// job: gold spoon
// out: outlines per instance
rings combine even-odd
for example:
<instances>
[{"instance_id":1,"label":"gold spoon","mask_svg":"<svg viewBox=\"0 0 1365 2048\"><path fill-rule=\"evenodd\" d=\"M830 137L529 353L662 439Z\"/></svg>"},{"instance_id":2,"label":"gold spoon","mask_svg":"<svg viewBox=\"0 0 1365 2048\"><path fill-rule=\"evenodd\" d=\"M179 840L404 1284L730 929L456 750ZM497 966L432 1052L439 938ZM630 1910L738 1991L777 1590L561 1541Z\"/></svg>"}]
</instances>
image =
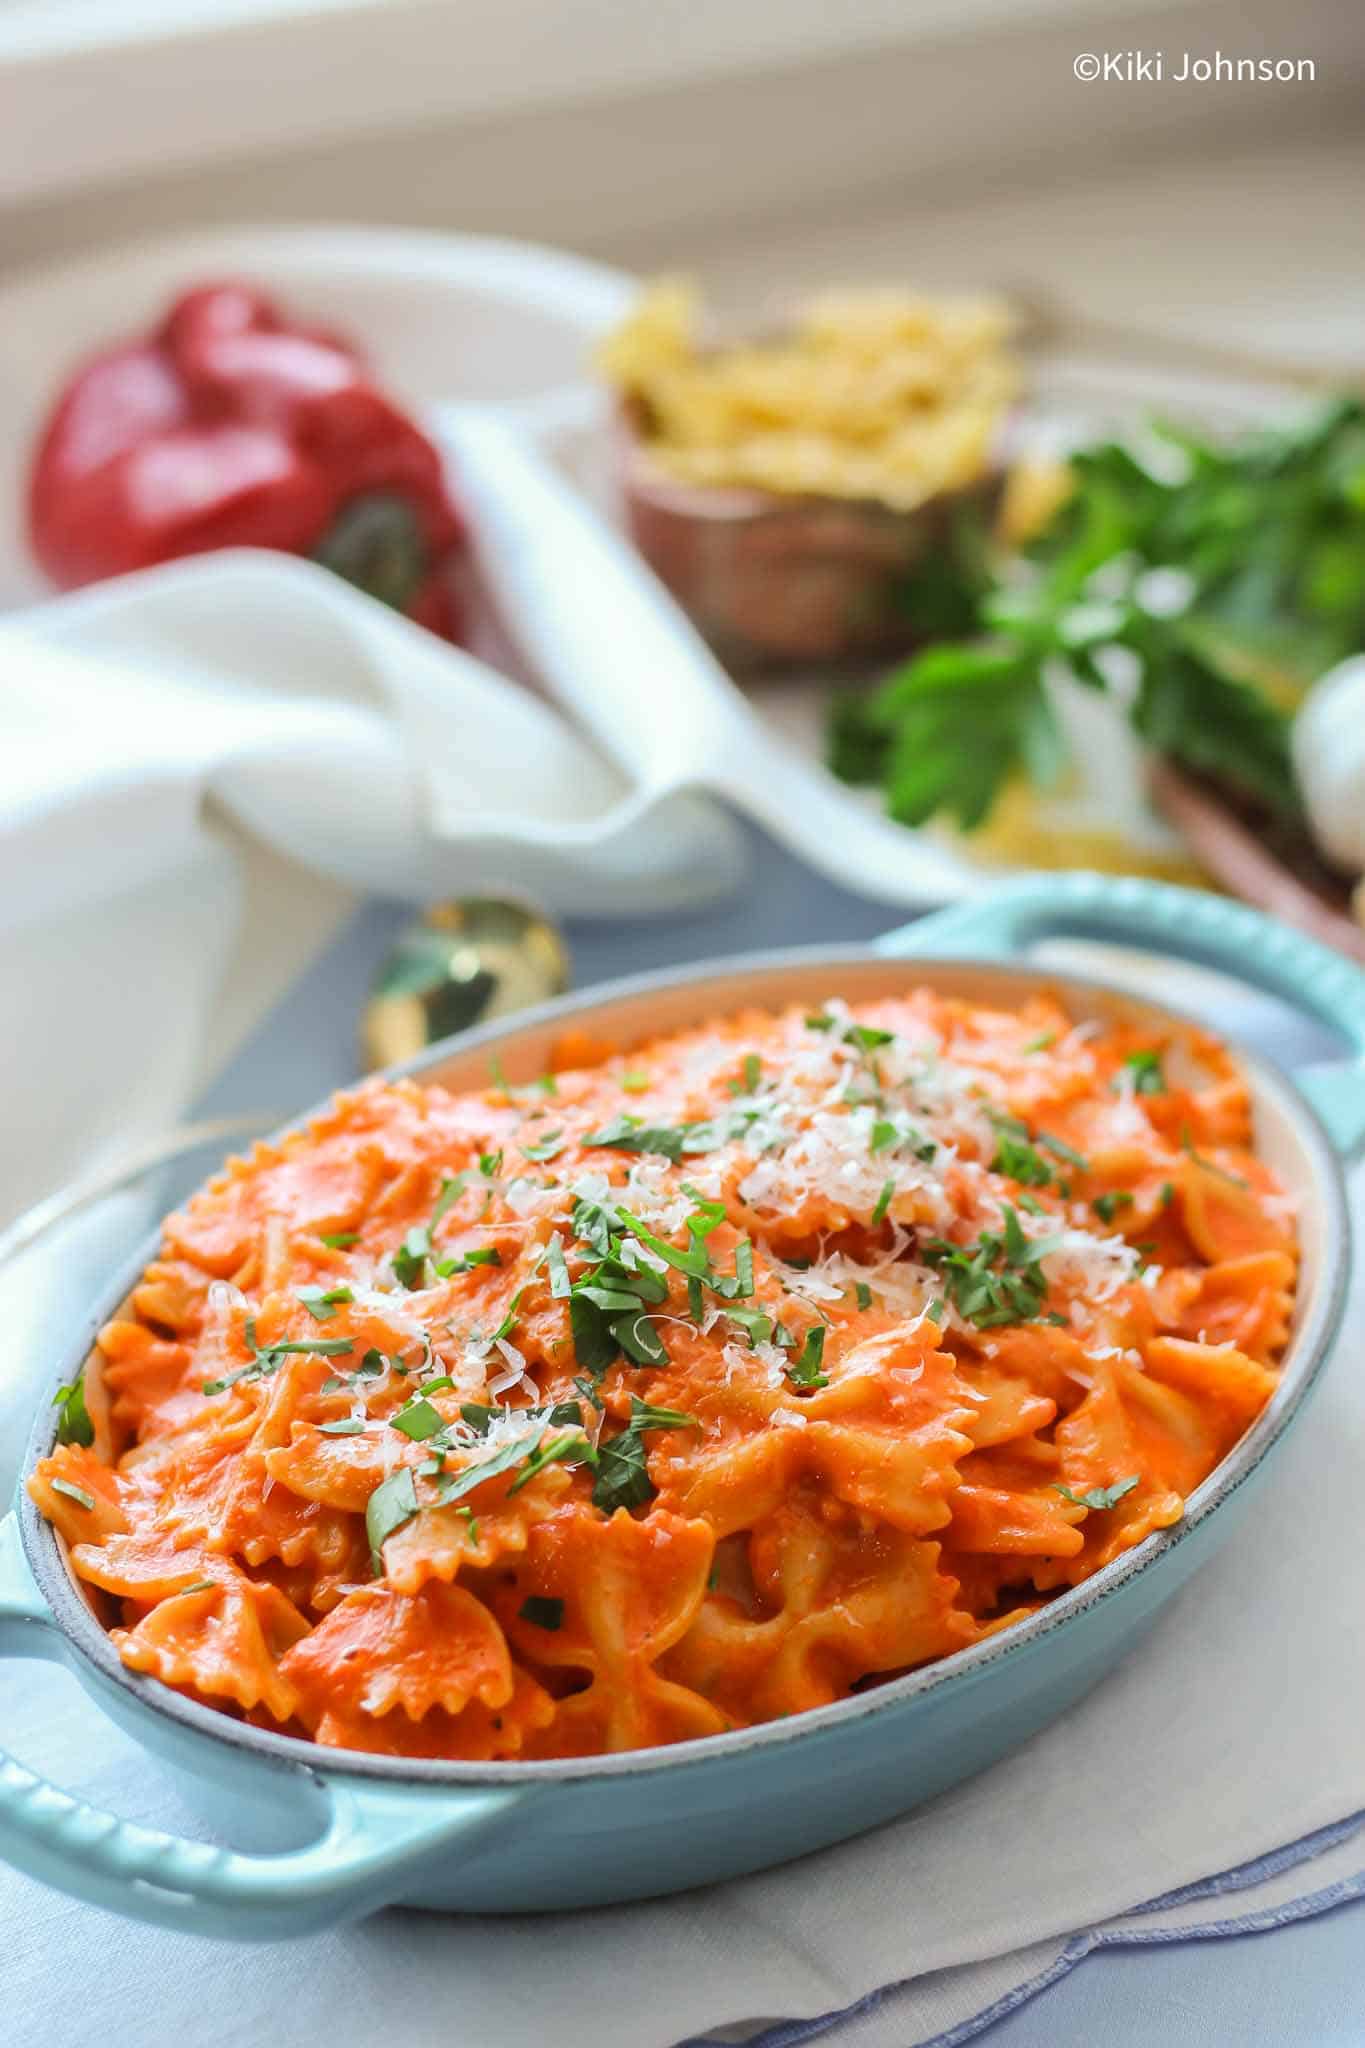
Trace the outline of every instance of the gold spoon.
<instances>
[{"instance_id":1,"label":"gold spoon","mask_svg":"<svg viewBox=\"0 0 1365 2048\"><path fill-rule=\"evenodd\" d=\"M512 899L469 897L436 903L403 928L376 976L361 1018L361 1058L366 1071L411 1059L433 1043L482 1022L538 1004L566 990L571 966L566 946L555 924L531 903Z\"/></svg>"}]
</instances>

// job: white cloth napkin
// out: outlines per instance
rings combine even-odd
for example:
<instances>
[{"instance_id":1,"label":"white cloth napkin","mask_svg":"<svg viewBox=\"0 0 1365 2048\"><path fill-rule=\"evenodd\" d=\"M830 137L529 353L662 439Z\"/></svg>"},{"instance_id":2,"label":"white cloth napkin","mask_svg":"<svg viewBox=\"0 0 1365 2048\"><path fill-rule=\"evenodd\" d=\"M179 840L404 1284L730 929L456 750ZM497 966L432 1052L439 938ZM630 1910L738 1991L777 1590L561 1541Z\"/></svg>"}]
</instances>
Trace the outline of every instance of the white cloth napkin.
<instances>
[{"instance_id":1,"label":"white cloth napkin","mask_svg":"<svg viewBox=\"0 0 1365 2048\"><path fill-rule=\"evenodd\" d=\"M886 1994L829 2029L840 2048L918 2048L1041 1986L1097 1941L1147 1939L1244 1920L1259 1926L1365 1890L1365 1840L1348 1830L1276 1855L1365 1808L1365 1586L1358 1568L1365 1392L1354 1341L1365 1314L1365 1279L1355 1279L1343 1337L1314 1401L1276 1454L1242 1524L1136 1651L1071 1712L986 1773L884 1829L781 1869L678 1898L555 1918L479 1920L390 1912L352 1929L271 1950L241 1951L125 1924L0 1871L0 1923L8 1927L4 1998L15 2041L84 2048L93 2009L106 2037L135 2048L186 2038L201 2048L229 2048L268 2037L277 2048L371 2048L381 2038L424 2048L539 2048L548 2038L581 2048L669 2048L721 2027L729 2039L768 2034L772 2048L821 2037L817 2020ZM96 1717L66 1675L0 1664L0 1730L16 1754L67 1786L131 1816L195 1831L192 1809L148 1758ZM93 1226L60 1249L62 1294L78 1299L100 1257ZM0 1318L8 1331L34 1330L46 1360L43 1321L15 1313L0 1275ZM1271 1861L1195 1896L1186 1888L1268 1856Z\"/></svg>"},{"instance_id":2,"label":"white cloth napkin","mask_svg":"<svg viewBox=\"0 0 1365 2048\"><path fill-rule=\"evenodd\" d=\"M233 1036L280 995L358 892L420 898L480 890L523 890L556 912L603 914L687 907L735 884L742 846L732 823L704 799L638 782L630 773L630 734L611 760L539 696L359 595L322 569L283 556L243 552L185 562L43 606L0 624L0 942L0 1095L7 1135L0 1157L0 1220L106 1150L168 1126Z\"/></svg>"}]
</instances>

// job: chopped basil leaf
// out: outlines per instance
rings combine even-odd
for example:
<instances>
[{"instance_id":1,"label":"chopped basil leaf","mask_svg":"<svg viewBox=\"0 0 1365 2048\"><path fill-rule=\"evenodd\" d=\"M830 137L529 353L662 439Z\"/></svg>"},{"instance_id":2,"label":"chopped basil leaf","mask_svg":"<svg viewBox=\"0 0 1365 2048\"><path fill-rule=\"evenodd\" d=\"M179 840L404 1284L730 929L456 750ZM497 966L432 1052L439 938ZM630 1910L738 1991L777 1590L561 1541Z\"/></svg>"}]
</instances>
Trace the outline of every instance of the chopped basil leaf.
<instances>
[{"instance_id":1,"label":"chopped basil leaf","mask_svg":"<svg viewBox=\"0 0 1365 2048\"><path fill-rule=\"evenodd\" d=\"M363 1433L365 1426L363 1419L356 1417L348 1417L338 1420L319 1424L319 1433L331 1436L351 1436Z\"/></svg>"},{"instance_id":2,"label":"chopped basil leaf","mask_svg":"<svg viewBox=\"0 0 1365 2048\"><path fill-rule=\"evenodd\" d=\"M1172 1182L1167 1181L1162 1184L1159 1196L1162 1208L1170 1207L1174 1200L1175 1190Z\"/></svg>"},{"instance_id":3,"label":"chopped basil leaf","mask_svg":"<svg viewBox=\"0 0 1365 2048\"><path fill-rule=\"evenodd\" d=\"M592 1503L607 1514L621 1507L631 1508L645 1505L654 1497L656 1490L648 1474L643 1439L637 1432L628 1428L614 1438L599 1445L597 1474L592 1493Z\"/></svg>"},{"instance_id":4,"label":"chopped basil leaf","mask_svg":"<svg viewBox=\"0 0 1365 2048\"><path fill-rule=\"evenodd\" d=\"M1050 1133L1040 1130L1036 1134L1036 1143L1081 1172L1088 1172L1088 1160L1063 1140Z\"/></svg>"},{"instance_id":5,"label":"chopped basil leaf","mask_svg":"<svg viewBox=\"0 0 1365 2048\"><path fill-rule=\"evenodd\" d=\"M551 1159L564 1149L565 1141L561 1130L554 1130L538 1143L532 1144L521 1143L521 1149L527 1160L542 1161Z\"/></svg>"},{"instance_id":6,"label":"chopped basil leaf","mask_svg":"<svg viewBox=\"0 0 1365 2048\"><path fill-rule=\"evenodd\" d=\"M366 1510L366 1528L374 1574L379 1577L383 1571L383 1545L387 1538L413 1518L418 1511L413 1473L405 1466L395 1471L371 1493Z\"/></svg>"},{"instance_id":7,"label":"chopped basil leaf","mask_svg":"<svg viewBox=\"0 0 1365 2048\"><path fill-rule=\"evenodd\" d=\"M1128 1055L1122 1063L1114 1084L1117 1088L1124 1073L1130 1076L1134 1093L1147 1095L1166 1093L1161 1051L1154 1049L1143 1049Z\"/></svg>"},{"instance_id":8,"label":"chopped basil leaf","mask_svg":"<svg viewBox=\"0 0 1365 2048\"><path fill-rule=\"evenodd\" d=\"M1105 1192L1093 1199L1091 1206L1094 1212L1106 1223L1112 1223L1116 1213L1120 1208L1132 1206L1134 1198L1131 1192L1119 1190Z\"/></svg>"},{"instance_id":9,"label":"chopped basil leaf","mask_svg":"<svg viewBox=\"0 0 1365 2048\"><path fill-rule=\"evenodd\" d=\"M95 1433L85 1400L84 1387L84 1369L70 1382L59 1387L53 1397L53 1404L59 1407L57 1439L60 1444L73 1444L87 1448L93 1445Z\"/></svg>"},{"instance_id":10,"label":"chopped basil leaf","mask_svg":"<svg viewBox=\"0 0 1365 2048\"><path fill-rule=\"evenodd\" d=\"M413 1441L425 1441L435 1435L445 1426L444 1419L432 1403L423 1397L419 1397L406 1405L402 1410L390 1417L390 1425L401 1432Z\"/></svg>"},{"instance_id":11,"label":"chopped basil leaf","mask_svg":"<svg viewBox=\"0 0 1365 2048\"><path fill-rule=\"evenodd\" d=\"M857 1307L861 1311L869 1310L872 1306L873 1296L871 1288L867 1283L860 1281L855 1284L855 1295Z\"/></svg>"},{"instance_id":12,"label":"chopped basil leaf","mask_svg":"<svg viewBox=\"0 0 1365 2048\"><path fill-rule=\"evenodd\" d=\"M611 1218L606 1210L598 1204L578 1198L575 1203L572 1219L572 1228L574 1236L586 1243L591 1251L599 1258L607 1258L611 1248Z\"/></svg>"},{"instance_id":13,"label":"chopped basil leaf","mask_svg":"<svg viewBox=\"0 0 1365 2048\"><path fill-rule=\"evenodd\" d=\"M1047 1294L1047 1282L1039 1267L1041 1259L1059 1246L1057 1236L1030 1239L1023 1230L1014 1207L1004 1204L1005 1233L982 1231L976 1244L959 1245L943 1239L929 1240L921 1245L922 1256L943 1271L946 1293L961 1316L981 1328L995 1327L1036 1318Z\"/></svg>"},{"instance_id":14,"label":"chopped basil leaf","mask_svg":"<svg viewBox=\"0 0 1365 2048\"><path fill-rule=\"evenodd\" d=\"M844 1042L853 1045L863 1052L871 1051L893 1042L895 1035L892 1031L861 1025L852 1025L843 1035Z\"/></svg>"},{"instance_id":15,"label":"chopped basil leaf","mask_svg":"<svg viewBox=\"0 0 1365 2048\"><path fill-rule=\"evenodd\" d=\"M818 1323L808 1331L799 1357L786 1365L786 1375L793 1385L799 1388L813 1390L829 1385L828 1376L821 1370L825 1338L825 1326Z\"/></svg>"},{"instance_id":16,"label":"chopped basil leaf","mask_svg":"<svg viewBox=\"0 0 1365 2048\"><path fill-rule=\"evenodd\" d=\"M624 1208L618 1208L616 1214L619 1221L653 1252L676 1270L690 1276L706 1278L711 1270L710 1260L703 1241L695 1234L686 1250L681 1250L658 1236Z\"/></svg>"},{"instance_id":17,"label":"chopped basil leaf","mask_svg":"<svg viewBox=\"0 0 1365 2048\"><path fill-rule=\"evenodd\" d=\"M1016 1197L1018 1207L1033 1215L1044 1216L1048 1213L1043 1204L1033 1195L1026 1190L1022 1190Z\"/></svg>"},{"instance_id":18,"label":"chopped basil leaf","mask_svg":"<svg viewBox=\"0 0 1365 2048\"><path fill-rule=\"evenodd\" d=\"M757 1053L750 1053L745 1056L743 1067L743 1079L745 1091L752 1096L759 1088L761 1077L761 1060Z\"/></svg>"},{"instance_id":19,"label":"chopped basil leaf","mask_svg":"<svg viewBox=\"0 0 1365 2048\"><path fill-rule=\"evenodd\" d=\"M67 1497L84 1509L91 1510L96 1506L95 1497L85 1489L61 1477L55 1477L50 1481L53 1491Z\"/></svg>"},{"instance_id":20,"label":"chopped basil leaf","mask_svg":"<svg viewBox=\"0 0 1365 2048\"><path fill-rule=\"evenodd\" d=\"M1091 1510L1102 1511L1111 1509L1139 1485L1140 1475L1135 1474L1106 1488L1098 1487L1078 1496L1066 1485L1055 1484L1054 1489L1072 1504Z\"/></svg>"},{"instance_id":21,"label":"chopped basil leaf","mask_svg":"<svg viewBox=\"0 0 1365 2048\"><path fill-rule=\"evenodd\" d=\"M805 1018L805 1024L808 1029L825 1033L832 1031L835 1027L837 1019L826 1012L808 1014Z\"/></svg>"},{"instance_id":22,"label":"chopped basil leaf","mask_svg":"<svg viewBox=\"0 0 1365 2048\"><path fill-rule=\"evenodd\" d=\"M870 1218L870 1226L875 1227L884 1220L895 1192L895 1178L888 1178L883 1184Z\"/></svg>"},{"instance_id":23,"label":"chopped basil leaf","mask_svg":"<svg viewBox=\"0 0 1365 2048\"><path fill-rule=\"evenodd\" d=\"M334 1317L337 1306L352 1302L354 1298L351 1288L346 1285L340 1285L325 1291L318 1287L300 1290L297 1298L317 1322L323 1322Z\"/></svg>"},{"instance_id":24,"label":"chopped basil leaf","mask_svg":"<svg viewBox=\"0 0 1365 2048\"><path fill-rule=\"evenodd\" d=\"M507 1489L509 1498L518 1492L546 1467L557 1462L584 1463L595 1466L597 1462L596 1450L580 1432L558 1437L547 1443L543 1440L535 1446L528 1456L523 1470Z\"/></svg>"},{"instance_id":25,"label":"chopped basil leaf","mask_svg":"<svg viewBox=\"0 0 1365 2048\"><path fill-rule=\"evenodd\" d=\"M694 1322L701 1323L705 1314L705 1304L700 1278L689 1276L687 1286L688 1314Z\"/></svg>"},{"instance_id":26,"label":"chopped basil leaf","mask_svg":"<svg viewBox=\"0 0 1365 2048\"><path fill-rule=\"evenodd\" d=\"M479 1155L478 1168L481 1175L486 1179L492 1180L497 1178L503 1165L504 1155L502 1148L497 1150Z\"/></svg>"},{"instance_id":27,"label":"chopped basil leaf","mask_svg":"<svg viewBox=\"0 0 1365 2048\"><path fill-rule=\"evenodd\" d=\"M1044 1032L1031 1039L1021 1046L1020 1050L1022 1054L1031 1054L1050 1049L1056 1043L1056 1032Z\"/></svg>"},{"instance_id":28,"label":"chopped basil leaf","mask_svg":"<svg viewBox=\"0 0 1365 2048\"><path fill-rule=\"evenodd\" d=\"M900 1136L899 1128L893 1121L883 1119L874 1122L869 1139L869 1151L874 1154L896 1144Z\"/></svg>"},{"instance_id":29,"label":"chopped basil leaf","mask_svg":"<svg viewBox=\"0 0 1365 2048\"><path fill-rule=\"evenodd\" d=\"M532 1624L550 1631L556 1631L561 1627L564 1613L563 1599L532 1595L523 1602L519 1610L519 1617Z\"/></svg>"},{"instance_id":30,"label":"chopped basil leaf","mask_svg":"<svg viewBox=\"0 0 1365 2048\"><path fill-rule=\"evenodd\" d=\"M360 1241L360 1231L341 1231L321 1234L320 1241L329 1248L338 1249L350 1248Z\"/></svg>"},{"instance_id":31,"label":"chopped basil leaf","mask_svg":"<svg viewBox=\"0 0 1365 2048\"><path fill-rule=\"evenodd\" d=\"M624 1091L634 1093L645 1092L650 1085L650 1078L647 1073L636 1071L631 1071L622 1074L619 1078L619 1084Z\"/></svg>"},{"instance_id":32,"label":"chopped basil leaf","mask_svg":"<svg viewBox=\"0 0 1365 2048\"><path fill-rule=\"evenodd\" d=\"M539 1438L511 1438L488 1458L465 1467L457 1473L444 1475L440 1483L440 1497L443 1505L461 1497L489 1478L502 1474L529 1456Z\"/></svg>"},{"instance_id":33,"label":"chopped basil leaf","mask_svg":"<svg viewBox=\"0 0 1365 2048\"><path fill-rule=\"evenodd\" d=\"M648 1153L659 1153L678 1165L682 1156L685 1133L682 1128L644 1125L640 1119L622 1115L601 1128L584 1136L581 1143L584 1148L610 1148Z\"/></svg>"},{"instance_id":34,"label":"chopped basil leaf","mask_svg":"<svg viewBox=\"0 0 1365 2048\"><path fill-rule=\"evenodd\" d=\"M774 1325L772 1317L761 1311L733 1307L726 1310L727 1319L747 1335L751 1348L757 1344L771 1339Z\"/></svg>"},{"instance_id":35,"label":"chopped basil leaf","mask_svg":"<svg viewBox=\"0 0 1365 2048\"><path fill-rule=\"evenodd\" d=\"M585 1376L576 1376L572 1382L586 1401L599 1413L605 1412L603 1402L595 1384Z\"/></svg>"},{"instance_id":36,"label":"chopped basil leaf","mask_svg":"<svg viewBox=\"0 0 1365 2048\"><path fill-rule=\"evenodd\" d=\"M410 1291L420 1288L425 1277L425 1265L431 1250L430 1234L426 1226L418 1225L410 1229L399 1249L394 1254L391 1262L395 1277L403 1288Z\"/></svg>"},{"instance_id":37,"label":"chopped basil leaf","mask_svg":"<svg viewBox=\"0 0 1365 2048\"><path fill-rule=\"evenodd\" d=\"M930 1320L937 1324L941 1324L946 1310L946 1303L943 1298L937 1297L928 1304L925 1312Z\"/></svg>"},{"instance_id":38,"label":"chopped basil leaf","mask_svg":"<svg viewBox=\"0 0 1365 2048\"><path fill-rule=\"evenodd\" d=\"M648 1316L637 1308L635 1312L616 1315L610 1325L611 1333L619 1346L634 1363L658 1366L668 1364L669 1356L657 1327Z\"/></svg>"},{"instance_id":39,"label":"chopped basil leaf","mask_svg":"<svg viewBox=\"0 0 1365 2048\"><path fill-rule=\"evenodd\" d=\"M465 1253L454 1255L434 1262L434 1269L439 1277L444 1278L485 1267L501 1266L501 1254L497 1247L477 1247Z\"/></svg>"},{"instance_id":40,"label":"chopped basil leaf","mask_svg":"<svg viewBox=\"0 0 1365 2048\"><path fill-rule=\"evenodd\" d=\"M572 1284L565 1260L562 1240L557 1231L549 1241L547 1247L547 1263L552 1298L569 1299Z\"/></svg>"},{"instance_id":41,"label":"chopped basil leaf","mask_svg":"<svg viewBox=\"0 0 1365 2048\"><path fill-rule=\"evenodd\" d=\"M173 1597L181 1597L206 1591L218 1590L219 1582L210 1578L204 1578L194 1582L180 1589L179 1593Z\"/></svg>"},{"instance_id":42,"label":"chopped basil leaf","mask_svg":"<svg viewBox=\"0 0 1365 2048\"><path fill-rule=\"evenodd\" d=\"M613 1364L620 1348L612 1336L606 1315L576 1289L570 1297L570 1326L576 1361L590 1376L599 1377Z\"/></svg>"}]
</instances>

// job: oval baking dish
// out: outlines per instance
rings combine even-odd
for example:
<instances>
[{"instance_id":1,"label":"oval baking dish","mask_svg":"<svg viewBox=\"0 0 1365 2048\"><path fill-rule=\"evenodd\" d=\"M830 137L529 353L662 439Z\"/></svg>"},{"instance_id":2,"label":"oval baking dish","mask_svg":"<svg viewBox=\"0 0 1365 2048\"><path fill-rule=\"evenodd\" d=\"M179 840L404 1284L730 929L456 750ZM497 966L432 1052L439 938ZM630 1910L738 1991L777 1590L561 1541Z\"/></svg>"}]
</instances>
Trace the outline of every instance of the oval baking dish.
<instances>
[{"instance_id":1,"label":"oval baking dish","mask_svg":"<svg viewBox=\"0 0 1365 2048\"><path fill-rule=\"evenodd\" d=\"M0 1651L65 1661L97 1704L159 1758L186 1774L227 1833L267 1839L266 1852L211 1847L130 1824L66 1796L0 1752L0 1856L84 1900L190 1932L255 1940L304 1933L399 1902L436 1910L539 1910L648 1896L732 1876L826 1845L902 1812L995 1760L1073 1702L1142 1637L1162 1606L1234 1526L1268 1453L1301 1408L1336 1336L1351 1249L1340 1159L1365 1137L1365 975L1342 958L1237 904L1145 882L1073 875L1024 880L891 935L877 946L744 959L617 984L445 1043L402 1071L458 1088L481 1084L494 1051L512 1080L534 1077L567 1025L623 1046L741 1005L886 995L913 979L970 999L1009 1005L1046 983L1082 1018L1189 1023L1118 988L1021 964L1036 939L1063 934L1134 944L1214 965L1298 1004L1350 1040L1350 1057L1290 1080L1237 1047L1254 1104L1256 1147L1297 1198L1303 1264L1294 1325L1276 1394L1229 1456L1189 1498L1185 1516L1009 1630L906 1676L826 1707L703 1740L580 1760L492 1764L417 1762L331 1750L234 1721L127 1669L70 1574L59 1539L25 1496L0 1530ZM152 1251L149 1246L90 1316L92 1332L124 1297ZM24 1469L52 1448L54 1411L44 1404ZM53 1357L53 1384L71 1379L81 1356Z\"/></svg>"}]
</instances>

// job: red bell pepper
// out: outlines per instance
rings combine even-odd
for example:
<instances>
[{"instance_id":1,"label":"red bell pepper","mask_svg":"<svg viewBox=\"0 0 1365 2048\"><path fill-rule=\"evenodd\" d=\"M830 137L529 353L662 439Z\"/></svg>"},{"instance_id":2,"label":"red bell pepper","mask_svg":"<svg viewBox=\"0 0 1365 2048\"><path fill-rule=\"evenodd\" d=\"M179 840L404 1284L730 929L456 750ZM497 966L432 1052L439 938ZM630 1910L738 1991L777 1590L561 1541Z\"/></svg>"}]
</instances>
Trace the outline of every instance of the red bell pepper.
<instances>
[{"instance_id":1,"label":"red bell pepper","mask_svg":"<svg viewBox=\"0 0 1365 2048\"><path fill-rule=\"evenodd\" d=\"M438 452L424 434L378 389L357 349L338 337L283 318L269 299L245 287L223 284L196 288L180 298L151 336L114 346L78 369L60 393L37 444L28 491L32 551L51 579L63 589L222 546L261 546L310 556L396 609L454 640L460 632L454 568L464 551L465 531L447 493Z\"/></svg>"}]
</instances>

